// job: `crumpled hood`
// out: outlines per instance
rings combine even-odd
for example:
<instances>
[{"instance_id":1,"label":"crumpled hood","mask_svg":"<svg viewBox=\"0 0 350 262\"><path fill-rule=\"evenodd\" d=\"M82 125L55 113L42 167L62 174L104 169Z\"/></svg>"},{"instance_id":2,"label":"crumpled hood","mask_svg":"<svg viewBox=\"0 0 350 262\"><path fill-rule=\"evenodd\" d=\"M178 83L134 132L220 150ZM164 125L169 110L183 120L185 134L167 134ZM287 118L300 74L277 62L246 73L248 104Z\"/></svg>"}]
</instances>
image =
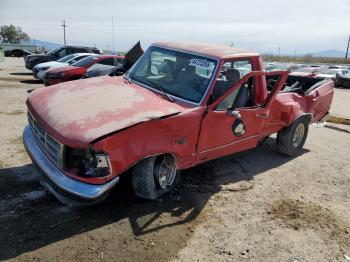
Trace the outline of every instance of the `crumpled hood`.
<instances>
[{"instance_id":1,"label":"crumpled hood","mask_svg":"<svg viewBox=\"0 0 350 262\"><path fill-rule=\"evenodd\" d=\"M28 108L40 125L59 141L64 144L77 147L84 147L92 141L100 137L144 121L158 118L174 114L181 112L184 108L177 104L169 102L153 92L135 84L127 84L123 78L106 76L94 78L68 82L49 87L44 87L32 92L27 101Z\"/></svg>"}]
</instances>

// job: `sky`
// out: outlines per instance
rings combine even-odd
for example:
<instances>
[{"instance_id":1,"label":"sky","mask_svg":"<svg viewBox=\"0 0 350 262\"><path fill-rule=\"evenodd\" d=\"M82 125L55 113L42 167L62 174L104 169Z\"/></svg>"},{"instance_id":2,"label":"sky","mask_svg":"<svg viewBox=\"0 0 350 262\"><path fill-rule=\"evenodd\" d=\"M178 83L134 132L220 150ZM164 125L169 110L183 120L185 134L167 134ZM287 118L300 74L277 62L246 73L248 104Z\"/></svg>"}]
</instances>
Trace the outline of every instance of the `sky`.
<instances>
[{"instance_id":1,"label":"sky","mask_svg":"<svg viewBox=\"0 0 350 262\"><path fill-rule=\"evenodd\" d=\"M115 49L123 51L128 49L140 39L143 48L156 41L181 41L215 43L234 46L261 52L278 53L278 48L283 53L297 54L311 53L323 50L334 49L345 51L347 40L350 34L350 0L209 0L175 0L171 1L163 0L107 0L95 1L62 0L58 1L38 0L0 0L0 25L11 24L18 25L34 39L63 43L63 32L62 21L65 20L67 24L66 32L67 44L78 45L96 46L102 49L113 48L113 42L112 15L114 17Z\"/></svg>"}]
</instances>

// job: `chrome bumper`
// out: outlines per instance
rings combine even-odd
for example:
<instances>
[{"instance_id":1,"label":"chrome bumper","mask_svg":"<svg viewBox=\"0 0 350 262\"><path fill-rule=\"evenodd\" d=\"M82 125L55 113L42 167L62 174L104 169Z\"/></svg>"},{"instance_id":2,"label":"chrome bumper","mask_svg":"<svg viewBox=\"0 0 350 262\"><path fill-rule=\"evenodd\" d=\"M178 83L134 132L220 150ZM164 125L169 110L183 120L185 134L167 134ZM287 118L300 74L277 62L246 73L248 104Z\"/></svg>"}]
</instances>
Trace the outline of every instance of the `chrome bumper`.
<instances>
[{"instance_id":1,"label":"chrome bumper","mask_svg":"<svg viewBox=\"0 0 350 262\"><path fill-rule=\"evenodd\" d=\"M33 162L33 165L40 175L42 184L60 201L65 204L77 205L94 204L105 199L110 191L119 181L119 176L106 183L101 185L88 184L71 178L67 176L52 163L47 158L35 140L35 139L29 125L25 127L23 134L23 142L27 151Z\"/></svg>"}]
</instances>

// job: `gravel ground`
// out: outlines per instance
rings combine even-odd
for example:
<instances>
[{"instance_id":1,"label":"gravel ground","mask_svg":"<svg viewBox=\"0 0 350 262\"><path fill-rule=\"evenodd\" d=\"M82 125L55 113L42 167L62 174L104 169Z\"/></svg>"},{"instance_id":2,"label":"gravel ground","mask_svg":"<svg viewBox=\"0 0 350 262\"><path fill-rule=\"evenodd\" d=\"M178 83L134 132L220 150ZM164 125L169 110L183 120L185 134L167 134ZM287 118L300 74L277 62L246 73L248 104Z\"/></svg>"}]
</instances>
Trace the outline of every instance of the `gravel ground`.
<instances>
[{"instance_id":1,"label":"gravel ground","mask_svg":"<svg viewBox=\"0 0 350 262\"><path fill-rule=\"evenodd\" d=\"M350 119L350 107L349 103L350 99L350 89L336 89L334 96L333 102L330 113L331 115L343 118Z\"/></svg>"},{"instance_id":2,"label":"gravel ground","mask_svg":"<svg viewBox=\"0 0 350 262\"><path fill-rule=\"evenodd\" d=\"M275 137L270 138L256 149L219 159L182 172L181 184L170 194L157 201L144 201L133 196L127 175L104 203L93 207L75 208L63 206L39 184L37 176L32 172L30 161L22 146L21 133L26 123L26 112L25 101L29 91L41 86L23 66L23 59L8 58L0 65L0 146L0 260L26 261L31 260L66 261L176 261L347 261L345 255L350 256L350 166L349 162L350 148L350 126L331 124L310 126L309 136L303 151L298 157L290 158L278 154L275 149ZM338 107L344 112L350 108L349 103L344 103ZM336 89L336 97L344 97Z\"/></svg>"}]
</instances>

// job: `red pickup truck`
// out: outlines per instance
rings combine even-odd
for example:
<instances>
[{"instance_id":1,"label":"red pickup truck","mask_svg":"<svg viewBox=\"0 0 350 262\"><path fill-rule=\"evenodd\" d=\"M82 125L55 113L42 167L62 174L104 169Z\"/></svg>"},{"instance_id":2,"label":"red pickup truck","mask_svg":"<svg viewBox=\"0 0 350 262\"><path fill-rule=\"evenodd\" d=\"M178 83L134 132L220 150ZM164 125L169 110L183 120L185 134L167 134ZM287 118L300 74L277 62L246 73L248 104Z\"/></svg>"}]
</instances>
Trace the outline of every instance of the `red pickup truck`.
<instances>
[{"instance_id":1,"label":"red pickup truck","mask_svg":"<svg viewBox=\"0 0 350 262\"><path fill-rule=\"evenodd\" d=\"M154 199L169 191L176 183L179 171L219 157L256 147L258 143L273 133L277 133L277 148L284 154L293 156L298 153L303 146L307 136L309 124L321 120L328 115L333 95L333 82L303 77L288 77L288 71L264 72L262 57L257 53L232 47L202 44L156 43L151 46L123 77L100 77L63 83L32 92L27 100L29 125L24 129L23 139L26 148L42 178L42 184L62 202L73 204L92 204L103 200L119 180L121 174L131 169L133 187L136 195L143 198Z\"/></svg>"}]
</instances>

